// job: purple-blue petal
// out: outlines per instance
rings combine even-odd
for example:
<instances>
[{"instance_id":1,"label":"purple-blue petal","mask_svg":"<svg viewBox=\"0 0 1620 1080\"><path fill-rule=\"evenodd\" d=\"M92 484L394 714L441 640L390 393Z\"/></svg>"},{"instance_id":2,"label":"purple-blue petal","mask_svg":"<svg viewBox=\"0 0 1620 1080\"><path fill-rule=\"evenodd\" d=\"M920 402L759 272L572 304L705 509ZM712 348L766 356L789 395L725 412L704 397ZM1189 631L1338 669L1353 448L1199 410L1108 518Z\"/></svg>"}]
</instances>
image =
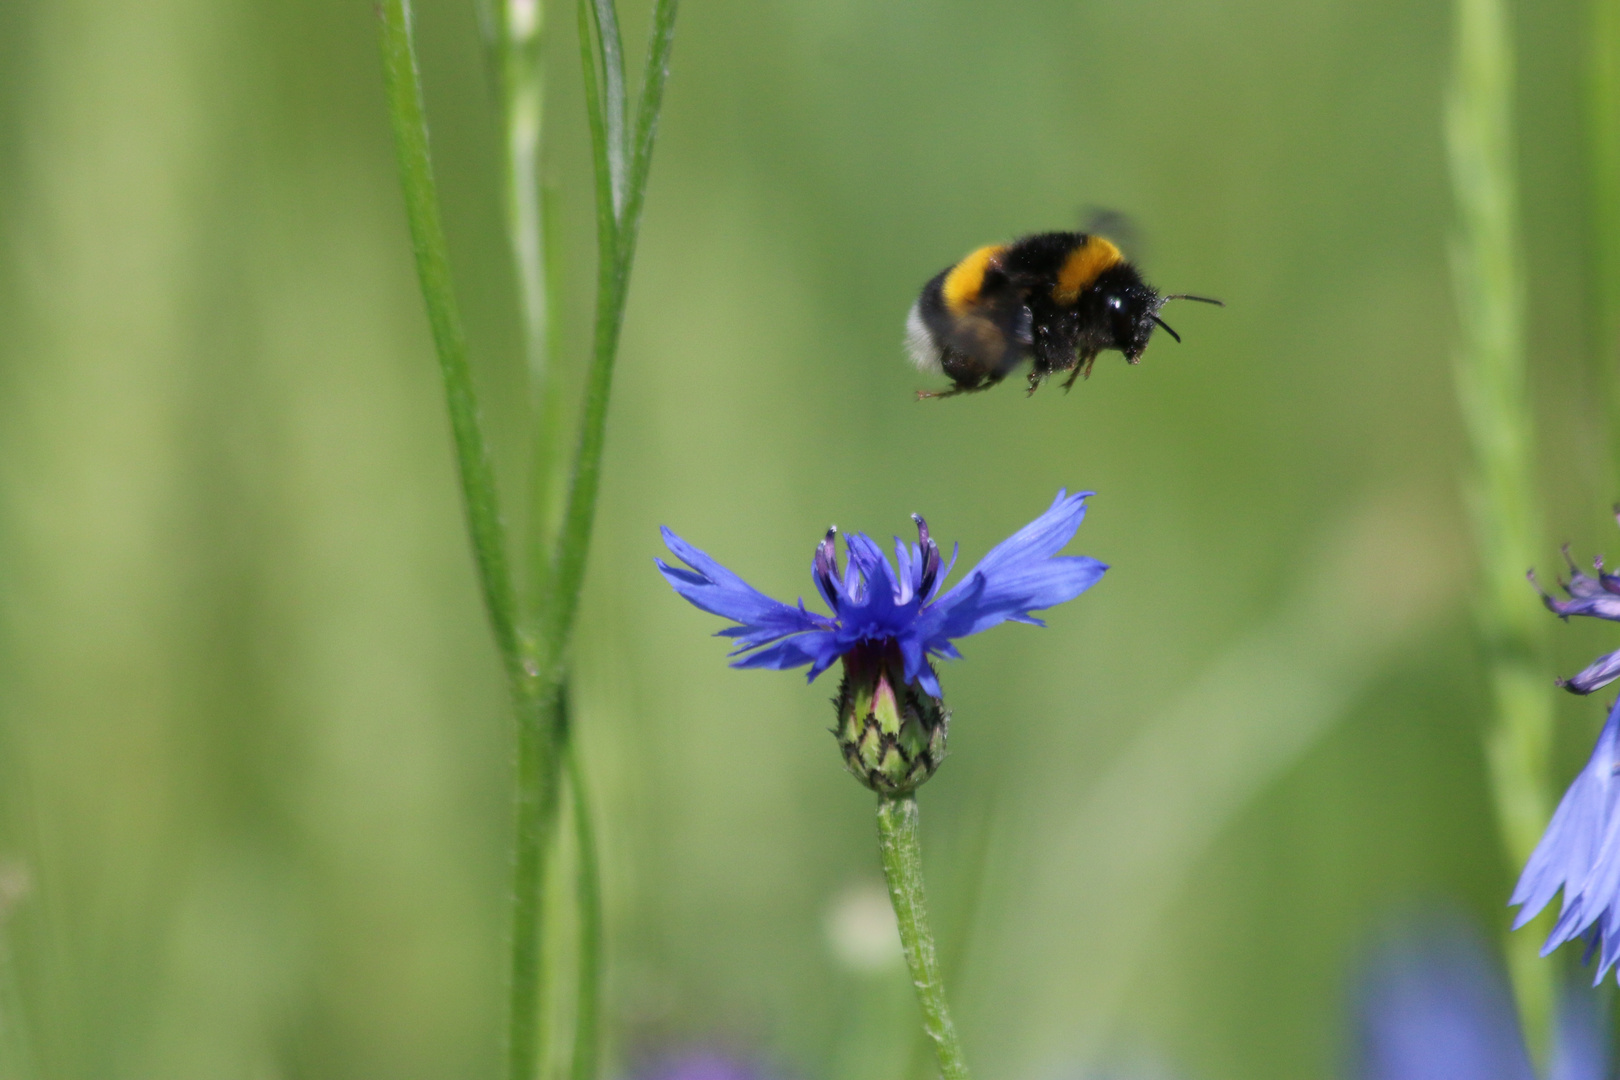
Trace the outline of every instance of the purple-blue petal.
<instances>
[{"instance_id":1,"label":"purple-blue petal","mask_svg":"<svg viewBox=\"0 0 1620 1080\"><path fill-rule=\"evenodd\" d=\"M1038 564L1006 562L990 574L977 566L965 579L924 612L926 634L931 641L970 636L1008 620L1044 625L1029 613L1072 600L1098 581L1109 567L1097 560L1084 556L1049 558L1043 556Z\"/></svg>"},{"instance_id":2,"label":"purple-blue petal","mask_svg":"<svg viewBox=\"0 0 1620 1080\"><path fill-rule=\"evenodd\" d=\"M1046 512L993 549L965 578L923 611L919 629L931 643L975 634L1006 620L1033 621L1029 612L1061 604L1079 595L1101 578L1107 566L1089 557L1055 557L1070 540L1083 519L1089 491L1070 495L1061 491Z\"/></svg>"},{"instance_id":3,"label":"purple-blue petal","mask_svg":"<svg viewBox=\"0 0 1620 1080\"><path fill-rule=\"evenodd\" d=\"M835 635L830 631L812 631L794 635L754 652L738 656L731 661L731 666L737 668L761 668L777 670L788 670L809 664L814 665L823 659ZM835 650L832 655L835 660L838 654Z\"/></svg>"},{"instance_id":4,"label":"purple-blue petal","mask_svg":"<svg viewBox=\"0 0 1620 1080\"><path fill-rule=\"evenodd\" d=\"M738 639L738 648L745 651L790 635L831 628L831 620L807 611L803 607L784 604L760 592L703 552L664 527L662 531L668 549L693 569L674 567L657 558L654 563L677 593L702 610L732 620L741 625L721 630L722 635Z\"/></svg>"},{"instance_id":5,"label":"purple-blue petal","mask_svg":"<svg viewBox=\"0 0 1620 1080\"><path fill-rule=\"evenodd\" d=\"M904 667L904 678L908 684L916 682L927 665L924 646L921 640L914 635L905 635L898 640Z\"/></svg>"},{"instance_id":6,"label":"purple-blue petal","mask_svg":"<svg viewBox=\"0 0 1620 1080\"><path fill-rule=\"evenodd\" d=\"M1570 692L1583 695L1592 693L1620 677L1620 650L1602 656L1562 684Z\"/></svg>"},{"instance_id":7,"label":"purple-blue petal","mask_svg":"<svg viewBox=\"0 0 1620 1080\"><path fill-rule=\"evenodd\" d=\"M1601 938L1601 957L1596 975L1599 981L1620 955L1620 911L1620 815L1617 811L1620 789L1614 770L1620 763L1620 705L1619 701L1611 710L1587 764L1567 789L1544 834L1529 859L1509 902L1521 907L1514 921L1515 930L1536 916L1562 888L1563 896L1560 915L1542 950L1546 953L1596 927Z\"/></svg>"}]
</instances>

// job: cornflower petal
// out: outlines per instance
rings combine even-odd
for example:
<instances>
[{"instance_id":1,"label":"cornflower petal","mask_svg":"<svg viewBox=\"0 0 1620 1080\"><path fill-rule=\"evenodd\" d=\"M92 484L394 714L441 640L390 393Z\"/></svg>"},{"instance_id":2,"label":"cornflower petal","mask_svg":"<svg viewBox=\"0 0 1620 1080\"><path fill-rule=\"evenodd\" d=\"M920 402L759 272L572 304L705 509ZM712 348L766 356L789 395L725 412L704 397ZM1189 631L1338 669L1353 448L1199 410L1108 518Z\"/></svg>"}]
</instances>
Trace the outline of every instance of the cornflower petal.
<instances>
[{"instance_id":1,"label":"cornflower petal","mask_svg":"<svg viewBox=\"0 0 1620 1080\"><path fill-rule=\"evenodd\" d=\"M1620 650L1599 658L1576 675L1560 683L1563 687L1573 693L1584 695L1592 693L1620 677Z\"/></svg>"},{"instance_id":2,"label":"cornflower petal","mask_svg":"<svg viewBox=\"0 0 1620 1080\"><path fill-rule=\"evenodd\" d=\"M829 631L812 631L792 636L734 660L731 666L739 668L761 668L787 671L807 664L812 666L811 680L839 657L840 652L835 634Z\"/></svg>"},{"instance_id":3,"label":"cornflower petal","mask_svg":"<svg viewBox=\"0 0 1620 1080\"><path fill-rule=\"evenodd\" d=\"M761 593L699 549L685 541L666 527L662 531L666 546L692 569L686 570L655 559L655 564L675 591L700 609L733 620L741 625L720 631L721 635L740 638L739 650L751 649L793 634L830 628L830 620L799 607L788 606Z\"/></svg>"},{"instance_id":4,"label":"cornflower petal","mask_svg":"<svg viewBox=\"0 0 1620 1080\"><path fill-rule=\"evenodd\" d=\"M1620 579L1604 571L1601 558L1594 560L1595 578L1586 574L1571 560L1567 544L1562 550L1570 575L1570 581L1559 580L1559 584L1569 596L1570 600L1561 600L1541 590L1533 571L1527 576L1540 593L1544 604L1548 609L1566 620L1571 616L1587 616L1620 621Z\"/></svg>"},{"instance_id":5,"label":"cornflower petal","mask_svg":"<svg viewBox=\"0 0 1620 1080\"><path fill-rule=\"evenodd\" d=\"M1560 915L1542 950L1544 955L1595 927L1601 939L1602 951L1596 977L1599 982L1620 955L1620 920L1616 919L1620 893L1620 781L1614 776L1620 761L1620 704L1612 707L1587 765L1569 786L1524 870L1509 903L1521 907L1512 925L1517 930L1536 916L1561 888L1564 893Z\"/></svg>"},{"instance_id":6,"label":"cornflower petal","mask_svg":"<svg viewBox=\"0 0 1620 1080\"><path fill-rule=\"evenodd\" d=\"M1100 579L1108 566L1090 557L1054 557L1075 533L1085 514L1085 501L1093 492L1083 492L1070 496L1061 490L1048 511L992 550L958 583L924 611L921 631L931 642L969 636L1009 619L1043 625L1029 613L1073 599Z\"/></svg>"}]
</instances>

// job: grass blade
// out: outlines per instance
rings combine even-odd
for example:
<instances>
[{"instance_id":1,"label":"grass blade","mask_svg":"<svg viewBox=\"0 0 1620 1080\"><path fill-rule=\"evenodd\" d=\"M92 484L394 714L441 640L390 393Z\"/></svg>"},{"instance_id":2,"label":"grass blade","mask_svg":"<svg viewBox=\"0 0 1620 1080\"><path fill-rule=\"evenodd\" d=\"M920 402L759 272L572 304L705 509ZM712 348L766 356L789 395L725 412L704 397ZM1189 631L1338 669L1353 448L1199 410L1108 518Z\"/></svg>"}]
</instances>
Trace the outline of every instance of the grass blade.
<instances>
[{"instance_id":1,"label":"grass blade","mask_svg":"<svg viewBox=\"0 0 1620 1080\"><path fill-rule=\"evenodd\" d=\"M1552 686L1541 660L1547 617L1522 578L1540 550L1540 517L1534 487L1534 434L1526 370L1523 322L1524 276L1519 234L1512 119L1514 76L1510 17L1503 0L1456 0L1453 70L1445 117L1445 132L1457 218L1451 260L1461 336L1454 375L1473 460L1469 497L1481 582L1477 611L1495 707L1486 736L1488 769L1505 851L1512 866L1523 866L1548 819L1547 771L1553 715ZM1543 1061L1550 1036L1554 969L1536 956L1539 935L1528 930L1509 939L1509 964L1527 1041L1537 1059Z\"/></svg>"}]
</instances>

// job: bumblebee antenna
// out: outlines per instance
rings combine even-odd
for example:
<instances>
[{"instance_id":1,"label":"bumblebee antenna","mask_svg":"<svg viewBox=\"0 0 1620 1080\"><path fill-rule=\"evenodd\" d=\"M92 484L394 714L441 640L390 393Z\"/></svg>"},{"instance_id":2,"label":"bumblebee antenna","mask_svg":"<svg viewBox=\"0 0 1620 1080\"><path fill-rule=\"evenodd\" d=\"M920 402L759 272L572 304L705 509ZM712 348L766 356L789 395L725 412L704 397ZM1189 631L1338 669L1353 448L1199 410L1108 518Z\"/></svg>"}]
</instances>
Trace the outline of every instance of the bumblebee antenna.
<instances>
[{"instance_id":1,"label":"bumblebee antenna","mask_svg":"<svg viewBox=\"0 0 1620 1080\"><path fill-rule=\"evenodd\" d=\"M1152 317L1154 322L1161 326L1178 344L1182 340L1177 332L1166 323L1156 314Z\"/></svg>"},{"instance_id":2,"label":"bumblebee antenna","mask_svg":"<svg viewBox=\"0 0 1620 1080\"><path fill-rule=\"evenodd\" d=\"M1217 299L1188 294L1171 294L1162 297L1163 301L1183 299L1224 307L1224 302Z\"/></svg>"}]
</instances>

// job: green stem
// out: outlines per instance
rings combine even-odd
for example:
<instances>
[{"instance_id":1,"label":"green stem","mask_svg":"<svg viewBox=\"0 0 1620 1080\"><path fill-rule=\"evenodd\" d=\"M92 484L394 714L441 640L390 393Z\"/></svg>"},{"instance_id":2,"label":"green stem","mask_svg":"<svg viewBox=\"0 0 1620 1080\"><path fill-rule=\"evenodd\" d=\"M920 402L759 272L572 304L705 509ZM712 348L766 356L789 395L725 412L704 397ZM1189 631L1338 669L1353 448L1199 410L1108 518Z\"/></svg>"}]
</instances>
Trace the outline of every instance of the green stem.
<instances>
[{"instance_id":1,"label":"green stem","mask_svg":"<svg viewBox=\"0 0 1620 1080\"><path fill-rule=\"evenodd\" d=\"M519 722L517 736L517 770L514 812L514 852L511 912L511 956L508 1027L508 1080L535 1080L545 1047L545 1002L543 940L543 905L546 859L555 830L559 791L557 780L558 734L566 720L567 701L566 688L559 686L551 693L543 722Z\"/></svg>"},{"instance_id":2,"label":"green stem","mask_svg":"<svg viewBox=\"0 0 1620 1080\"><path fill-rule=\"evenodd\" d=\"M531 583L538 633L523 634L489 449L481 429L432 170L409 0L379 0L386 88L417 268L444 380L468 525L487 610L518 717L509 1064L510 1080L533 1080L543 1055L541 917L546 849L555 826L559 783L558 724L566 720L565 658L576 616L594 518L613 369L673 38L676 0L657 0L634 137L627 137L625 84L616 13L611 0L581 0L581 40L598 201L599 283L592 353L563 522L550 558L534 557ZM550 377L544 235L545 211L537 174L541 87L537 46L539 0L505 0L493 34L508 129L509 212L531 371L542 371L537 417L549 413L545 388ZM529 530L545 533L550 444L544 431L536 439ZM576 1070L595 1071L596 975L600 946L594 944L581 978L593 1001L581 1023L589 1024L589 1045L576 1055ZM581 851L582 888L596 889L594 847ZM596 923L581 930L600 938L599 899L581 916ZM544 541L535 537L526 550L544 551Z\"/></svg>"},{"instance_id":3,"label":"green stem","mask_svg":"<svg viewBox=\"0 0 1620 1080\"><path fill-rule=\"evenodd\" d=\"M967 958L984 893L995 814L993 797L965 829L967 833L961 855L951 859L958 880L954 931L942 936L945 942L939 951L941 977L949 982L957 982ZM920 1080L930 1080L933 1074L927 1064L932 1045L924 1031L914 1042L909 1064L902 1076Z\"/></svg>"},{"instance_id":4,"label":"green stem","mask_svg":"<svg viewBox=\"0 0 1620 1080\"><path fill-rule=\"evenodd\" d=\"M548 365L547 344L548 297L545 266L543 192L540 180L540 155L543 115L543 85L541 57L542 4L537 0L503 0L499 10L499 74L504 132L505 209L516 278L525 354L532 382L539 384Z\"/></svg>"},{"instance_id":5,"label":"green stem","mask_svg":"<svg viewBox=\"0 0 1620 1080\"><path fill-rule=\"evenodd\" d=\"M468 525L485 604L505 670L516 716L517 766L508 1075L514 1080L532 1080L540 1059L542 971L540 914L545 848L556 818L555 714L562 692L557 678L539 678L531 643L520 636L515 592L506 559L506 542L490 452L482 433L465 340L455 296L430 155L409 0L384 0L379 4L386 89L420 286L426 303L446 393Z\"/></svg>"},{"instance_id":6,"label":"green stem","mask_svg":"<svg viewBox=\"0 0 1620 1080\"><path fill-rule=\"evenodd\" d=\"M548 185L541 185L541 224L545 290L544 309L548 312L542 354L546 362L538 373L531 364L531 449L524 560L527 571L525 600L528 625L537 625L550 588L550 575L564 480L562 468L564 413L560 380L555 360L559 355L560 284L564 277L559 241L560 231L556 191Z\"/></svg>"},{"instance_id":7,"label":"green stem","mask_svg":"<svg viewBox=\"0 0 1620 1080\"><path fill-rule=\"evenodd\" d=\"M572 806L576 844L576 903L578 914L578 972L574 1043L571 1080L594 1080L598 1072L600 1038L599 1027L603 949L603 918L599 868L593 822L577 737L570 730L564 751L573 798Z\"/></svg>"},{"instance_id":8,"label":"green stem","mask_svg":"<svg viewBox=\"0 0 1620 1080\"><path fill-rule=\"evenodd\" d=\"M614 98L612 87L623 84L622 68L613 75L615 54L604 53L602 63L608 70L605 94L598 84L598 56L591 46L591 35L599 25L617 26L597 16L591 0L580 0L580 24L588 110L596 165L599 249L598 294L592 352L566 509L553 566L541 635L550 663L558 664L574 624L594 519L613 372L664 88L667 79L678 0L656 0L647 61L628 170L623 185L622 213L618 208L614 143L616 129L610 119Z\"/></svg>"},{"instance_id":9,"label":"green stem","mask_svg":"<svg viewBox=\"0 0 1620 1080\"><path fill-rule=\"evenodd\" d=\"M431 159L415 49L410 0L381 0L382 45L387 97L418 275L437 351L449 411L467 522L486 608L514 695L522 699L526 682L512 583L507 566L505 536L490 453L481 426L468 360L465 337L454 292Z\"/></svg>"},{"instance_id":10,"label":"green stem","mask_svg":"<svg viewBox=\"0 0 1620 1080\"><path fill-rule=\"evenodd\" d=\"M1504 0L1455 0L1455 55L1444 125L1458 222L1452 248L1452 268L1462 338L1455 365L1456 384L1475 469L1469 493L1482 587L1477 613L1489 665L1495 712L1486 737L1488 766L1505 854L1515 871L1524 865L1548 819L1547 768L1553 716L1552 687L1542 661L1546 617L1523 580L1540 547L1540 518L1534 480L1534 436L1526 371L1523 324L1523 264L1520 252L1512 118L1514 74L1510 21ZM1538 1060L1545 1058L1552 1022L1553 974L1550 964L1525 962L1517 939L1510 946L1511 972L1526 1039Z\"/></svg>"},{"instance_id":11,"label":"green stem","mask_svg":"<svg viewBox=\"0 0 1620 1080\"><path fill-rule=\"evenodd\" d=\"M512 255L524 352L530 387L531 443L524 553L526 615L531 619L545 594L554 523L551 519L552 494L559 484L554 332L556 267L553 236L554 198L541 179L544 100L542 52L543 0L502 0L489 20L493 30L490 57L501 107L504 136L504 198L509 247Z\"/></svg>"},{"instance_id":12,"label":"green stem","mask_svg":"<svg viewBox=\"0 0 1620 1080\"><path fill-rule=\"evenodd\" d=\"M918 808L913 794L879 797L877 818L881 856L891 900L897 919L903 948L923 1016L924 1030L933 1042L943 1080L967 1080L969 1073L947 1003L932 933L929 926L923 883L918 825Z\"/></svg>"}]
</instances>

